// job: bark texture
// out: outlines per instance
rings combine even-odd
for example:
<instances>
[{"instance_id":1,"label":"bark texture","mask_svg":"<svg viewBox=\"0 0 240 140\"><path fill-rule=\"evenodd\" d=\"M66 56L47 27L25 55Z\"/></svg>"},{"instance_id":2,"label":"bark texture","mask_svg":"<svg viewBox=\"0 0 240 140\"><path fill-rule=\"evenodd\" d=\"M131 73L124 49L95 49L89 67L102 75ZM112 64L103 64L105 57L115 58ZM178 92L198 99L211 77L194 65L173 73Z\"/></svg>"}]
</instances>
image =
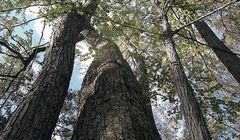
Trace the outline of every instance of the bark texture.
<instances>
[{"instance_id":1,"label":"bark texture","mask_svg":"<svg viewBox=\"0 0 240 140\"><path fill-rule=\"evenodd\" d=\"M239 57L230 50L215 34L207 24L203 21L199 21L194 24L201 36L207 43L212 49L220 61L225 65L228 70L233 76L240 85L240 61Z\"/></svg>"},{"instance_id":2,"label":"bark texture","mask_svg":"<svg viewBox=\"0 0 240 140\"><path fill-rule=\"evenodd\" d=\"M173 39L172 32L170 26L168 22L167 16L163 16L162 21L162 25L164 30L165 38L165 45L168 56L171 63L170 66L172 77L172 79L175 84L178 95L180 99L181 105L181 107L187 127L189 132L190 138L192 140L211 140L211 137L207 127L201 110L195 97L194 92L190 84L189 83L187 78L185 74L181 63L177 53Z\"/></svg>"},{"instance_id":3,"label":"bark texture","mask_svg":"<svg viewBox=\"0 0 240 140\"><path fill-rule=\"evenodd\" d=\"M161 140L155 125L152 114L150 114L147 105L148 101L142 93L141 88L129 65L124 59L119 49L115 43L110 40L98 37L91 32L84 34L86 40L96 48L96 56L89 68L83 82L79 100L81 101L79 117L71 140Z\"/></svg>"},{"instance_id":4,"label":"bark texture","mask_svg":"<svg viewBox=\"0 0 240 140\"><path fill-rule=\"evenodd\" d=\"M73 67L74 59L75 45L79 38L79 34L83 28L86 21L86 19L74 12L72 12L63 16L60 22L55 27L54 35L52 44L47 50L45 57L43 70L38 77L33 85L31 90L20 104L16 110L9 119L7 124L3 131L1 131L0 140L46 140L51 139L51 136L56 124L58 117L60 111L68 91L69 83L71 76Z\"/></svg>"}]
</instances>

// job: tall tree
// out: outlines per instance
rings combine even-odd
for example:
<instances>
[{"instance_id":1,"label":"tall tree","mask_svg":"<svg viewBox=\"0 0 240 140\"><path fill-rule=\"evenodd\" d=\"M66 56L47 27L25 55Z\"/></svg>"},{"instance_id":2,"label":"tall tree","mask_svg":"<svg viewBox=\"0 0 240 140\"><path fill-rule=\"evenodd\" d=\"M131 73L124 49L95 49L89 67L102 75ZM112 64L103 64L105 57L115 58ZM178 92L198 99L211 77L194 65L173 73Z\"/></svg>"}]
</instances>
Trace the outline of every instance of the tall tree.
<instances>
[{"instance_id":1,"label":"tall tree","mask_svg":"<svg viewBox=\"0 0 240 140\"><path fill-rule=\"evenodd\" d=\"M153 116L149 112L147 105L149 101L143 94L140 86L130 67L123 57L117 45L112 41L97 35L92 31L85 31L82 33L85 38L96 50L96 56L89 68L83 82L80 94L80 111L78 121L73 135L72 140L99 139L120 139L155 140L159 140L161 139L154 123Z\"/></svg>"},{"instance_id":2,"label":"tall tree","mask_svg":"<svg viewBox=\"0 0 240 140\"><path fill-rule=\"evenodd\" d=\"M146 107L147 105L148 113L146 113L146 115L150 115L149 117L151 118L151 116L153 113L152 111L151 100L150 86L149 77L147 76L149 76L147 71L147 67L145 62L144 60L144 56L139 53L136 50L133 54L133 59L135 60L135 64L134 66L136 70L136 77L138 81L142 91L143 95L147 102ZM151 120L153 124L155 123L153 119Z\"/></svg>"},{"instance_id":3,"label":"tall tree","mask_svg":"<svg viewBox=\"0 0 240 140\"><path fill-rule=\"evenodd\" d=\"M229 49L216 35L207 24L203 21L199 21L195 23L194 24L201 36L207 43L212 49L221 62L225 65L228 70L233 76L240 85L240 58Z\"/></svg>"},{"instance_id":4,"label":"tall tree","mask_svg":"<svg viewBox=\"0 0 240 140\"><path fill-rule=\"evenodd\" d=\"M9 140L17 139L21 140L46 139L50 139L58 118L59 113L63 104L65 98L67 94L69 83L71 76L74 61L75 45L79 40L79 36L78 35L84 27L84 23L86 23L86 19L84 16L80 16L76 11L72 11L71 13L62 15L61 21L56 24L54 34L52 45L48 48L45 56L45 60L43 70L34 83L32 88L9 119L4 129L1 133L0 139Z\"/></svg>"},{"instance_id":5,"label":"tall tree","mask_svg":"<svg viewBox=\"0 0 240 140\"><path fill-rule=\"evenodd\" d=\"M166 50L170 63L170 68L172 76L172 80L175 84L177 93L180 99L182 112L183 112L184 117L189 133L191 139L194 140L210 140L211 138L210 134L206 125L206 123L201 110L195 97L194 92L184 72L184 70L177 53L175 44L173 38L173 32L172 32L170 24L168 20L168 14L167 16L168 11L171 6L172 2L172 0L166 0L162 5L162 13L161 20L164 33L163 34L165 38L164 42Z\"/></svg>"}]
</instances>

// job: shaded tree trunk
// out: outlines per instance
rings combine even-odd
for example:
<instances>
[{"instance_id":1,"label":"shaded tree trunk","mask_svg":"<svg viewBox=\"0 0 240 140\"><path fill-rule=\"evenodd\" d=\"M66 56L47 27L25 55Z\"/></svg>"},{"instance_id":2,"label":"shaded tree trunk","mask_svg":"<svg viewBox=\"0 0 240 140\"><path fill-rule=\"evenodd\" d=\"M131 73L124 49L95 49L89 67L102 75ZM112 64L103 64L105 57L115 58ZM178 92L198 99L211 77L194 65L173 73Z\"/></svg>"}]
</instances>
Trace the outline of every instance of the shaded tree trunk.
<instances>
[{"instance_id":1,"label":"shaded tree trunk","mask_svg":"<svg viewBox=\"0 0 240 140\"><path fill-rule=\"evenodd\" d=\"M230 50L215 34L207 24L203 21L199 21L195 23L194 24L201 36L207 43L212 49L220 61L225 65L228 70L233 76L240 85L240 61L239 57Z\"/></svg>"},{"instance_id":2,"label":"shaded tree trunk","mask_svg":"<svg viewBox=\"0 0 240 140\"><path fill-rule=\"evenodd\" d=\"M71 140L86 140L90 139L97 140L103 139L104 140L116 140L120 139L129 140L161 140L153 120L153 116L149 114L147 106L148 101L143 95L139 84L130 67L123 57L117 45L110 40L99 37L92 32L84 32L83 34L88 43L92 44L96 49L96 56L89 68L83 82L80 95L80 111L78 120Z\"/></svg>"},{"instance_id":3,"label":"shaded tree trunk","mask_svg":"<svg viewBox=\"0 0 240 140\"><path fill-rule=\"evenodd\" d=\"M5 117L1 116L0 117L0 131L2 131L3 130L5 125L6 125L7 121Z\"/></svg>"},{"instance_id":4,"label":"shaded tree trunk","mask_svg":"<svg viewBox=\"0 0 240 140\"><path fill-rule=\"evenodd\" d=\"M171 72L172 76L172 79L176 87L176 90L181 102L181 109L183 113L186 124L191 140L211 140L211 137L201 110L195 97L194 92L185 74L181 63L177 53L173 39L173 37L169 22L168 21L167 15L165 13L162 18L162 24L164 32L165 40L165 45L167 54L171 64L170 65Z\"/></svg>"},{"instance_id":5,"label":"shaded tree trunk","mask_svg":"<svg viewBox=\"0 0 240 140\"><path fill-rule=\"evenodd\" d=\"M150 115L149 118L153 118L149 121L152 121L153 124L155 124L155 122L153 117L151 117L153 113L151 103L151 96L149 86L150 86L148 73L147 71L147 67L144 59L145 59L140 53L139 55L136 51L133 56L136 62L136 65L135 65L137 72L136 76L140 86L143 93L143 95L147 103L146 106L147 104L148 113L145 115Z\"/></svg>"},{"instance_id":6,"label":"shaded tree trunk","mask_svg":"<svg viewBox=\"0 0 240 140\"><path fill-rule=\"evenodd\" d=\"M149 97L150 96L149 93L149 81L146 65L144 59L145 59L141 54L137 54L137 51L133 56L136 63L135 64L136 69L137 73L136 76L139 82L141 89L142 87L143 94Z\"/></svg>"},{"instance_id":7,"label":"shaded tree trunk","mask_svg":"<svg viewBox=\"0 0 240 140\"><path fill-rule=\"evenodd\" d=\"M86 21L85 17L83 17L76 13L72 12L63 16L61 20L55 28L54 36L52 45L48 48L45 56L45 60L43 70L38 77L34 83L32 88L13 114L12 114L7 123L5 129L1 133L0 140L44 140L51 139L51 136L56 124L58 117L60 111L68 91L69 83L71 77L73 66L74 61L75 45L79 38L79 34L82 30Z\"/></svg>"}]
</instances>

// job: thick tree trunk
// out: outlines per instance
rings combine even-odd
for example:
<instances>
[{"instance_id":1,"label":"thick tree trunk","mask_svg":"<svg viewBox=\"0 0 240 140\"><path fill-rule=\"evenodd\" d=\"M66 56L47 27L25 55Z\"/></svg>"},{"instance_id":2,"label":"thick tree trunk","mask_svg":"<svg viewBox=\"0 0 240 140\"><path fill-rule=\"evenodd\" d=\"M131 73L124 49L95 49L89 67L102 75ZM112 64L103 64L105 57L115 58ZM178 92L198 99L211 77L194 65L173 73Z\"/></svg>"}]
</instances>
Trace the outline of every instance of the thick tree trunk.
<instances>
[{"instance_id":1,"label":"thick tree trunk","mask_svg":"<svg viewBox=\"0 0 240 140\"><path fill-rule=\"evenodd\" d=\"M59 25L55 26L55 30L53 40L53 44L47 49L43 70L36 80L31 90L20 104L16 110L11 116L8 121L5 128L1 133L0 140L46 140L50 139L58 118L58 116L68 91L69 83L73 67L74 59L75 45L79 38L78 36L83 28L86 19L78 14L73 12L66 15L64 15L59 23Z\"/></svg>"},{"instance_id":2,"label":"thick tree trunk","mask_svg":"<svg viewBox=\"0 0 240 140\"><path fill-rule=\"evenodd\" d=\"M228 70L233 76L240 85L240 61L239 57L230 50L215 34L207 24L203 21L199 21L194 24L201 36L207 43L212 49L215 53L219 60L225 65Z\"/></svg>"},{"instance_id":3,"label":"thick tree trunk","mask_svg":"<svg viewBox=\"0 0 240 140\"><path fill-rule=\"evenodd\" d=\"M84 33L85 39L96 48L96 56L89 68L83 82L80 97L80 111L78 121L73 133L72 140L116 140L120 139L125 140L161 140L153 120L153 116L148 114L147 101L143 95L140 86L130 67L124 59L119 49L115 43L110 40L97 37L90 32L88 33Z\"/></svg>"},{"instance_id":4,"label":"thick tree trunk","mask_svg":"<svg viewBox=\"0 0 240 140\"><path fill-rule=\"evenodd\" d=\"M170 66L172 77L172 79L175 84L178 95L180 99L182 112L183 112L184 117L189 133L191 140L211 140L211 137L206 125L203 115L196 99L194 93L193 89L191 87L185 74L181 63L177 53L173 39L172 33L166 14L162 19L162 25L164 30L165 40L165 45L168 56L171 63Z\"/></svg>"}]
</instances>

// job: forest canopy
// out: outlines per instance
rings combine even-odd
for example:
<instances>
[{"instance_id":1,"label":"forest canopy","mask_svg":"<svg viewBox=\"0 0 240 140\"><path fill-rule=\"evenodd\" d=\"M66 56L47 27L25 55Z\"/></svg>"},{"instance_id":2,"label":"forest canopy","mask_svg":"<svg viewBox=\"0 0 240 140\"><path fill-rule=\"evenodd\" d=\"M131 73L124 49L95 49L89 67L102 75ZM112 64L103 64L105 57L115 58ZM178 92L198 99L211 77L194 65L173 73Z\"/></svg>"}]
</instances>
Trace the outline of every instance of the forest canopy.
<instances>
[{"instance_id":1,"label":"forest canopy","mask_svg":"<svg viewBox=\"0 0 240 140\"><path fill-rule=\"evenodd\" d=\"M0 139L13 140L17 138L22 139L43 139L62 140L95 139L133 139L194 140L207 140L214 139L219 140L230 139L235 140L240 139L240 6L239 0L104 0L62 0L1 0L0 5L0 135Z\"/></svg>"}]
</instances>

